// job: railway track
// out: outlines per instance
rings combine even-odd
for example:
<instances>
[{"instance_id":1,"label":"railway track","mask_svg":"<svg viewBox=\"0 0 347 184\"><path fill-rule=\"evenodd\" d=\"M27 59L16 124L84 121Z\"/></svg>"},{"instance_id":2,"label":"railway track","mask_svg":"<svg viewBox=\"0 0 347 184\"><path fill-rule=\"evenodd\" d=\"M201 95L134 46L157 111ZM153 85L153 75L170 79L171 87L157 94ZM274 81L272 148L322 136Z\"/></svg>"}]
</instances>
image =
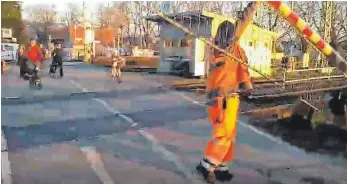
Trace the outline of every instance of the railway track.
<instances>
[{"instance_id":1,"label":"railway track","mask_svg":"<svg viewBox=\"0 0 347 184\"><path fill-rule=\"evenodd\" d=\"M301 96L309 100L315 98L315 96L320 96L325 93L332 91L347 89L347 81L343 78L330 78L332 79L310 80L312 81L302 80L303 81L298 80L294 80L282 82L282 88L266 81L259 80L254 82L256 88L255 93L252 94L251 99L256 100L276 98L291 97L297 97ZM205 86L204 81L200 80L196 81L189 83L190 82L174 83L172 88L176 90L190 91L200 93L205 93Z\"/></svg>"}]
</instances>

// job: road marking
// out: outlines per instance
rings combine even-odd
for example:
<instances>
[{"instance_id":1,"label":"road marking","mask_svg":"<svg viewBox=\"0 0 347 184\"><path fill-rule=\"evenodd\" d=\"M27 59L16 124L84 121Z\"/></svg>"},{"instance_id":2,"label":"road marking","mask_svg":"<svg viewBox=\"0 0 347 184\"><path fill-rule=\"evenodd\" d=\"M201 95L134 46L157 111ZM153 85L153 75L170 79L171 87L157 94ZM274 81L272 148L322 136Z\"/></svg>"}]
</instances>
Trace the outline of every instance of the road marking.
<instances>
[{"instance_id":1,"label":"road marking","mask_svg":"<svg viewBox=\"0 0 347 184\"><path fill-rule=\"evenodd\" d=\"M5 99L19 99L21 97L5 97Z\"/></svg>"},{"instance_id":2,"label":"road marking","mask_svg":"<svg viewBox=\"0 0 347 184\"><path fill-rule=\"evenodd\" d=\"M11 168L9 159L8 158L7 144L7 140L6 140L2 131L1 132L1 183L6 184L12 184Z\"/></svg>"},{"instance_id":3,"label":"road marking","mask_svg":"<svg viewBox=\"0 0 347 184\"><path fill-rule=\"evenodd\" d=\"M159 153L168 161L169 161L173 162L178 170L183 173L185 177L193 183L197 183L196 182L194 178L191 174L191 171L184 166L184 165L176 155L168 150L161 144L159 140L155 138L155 136L145 130L141 129L137 130L143 137L152 143L152 150ZM119 116L132 126L136 126L137 124L136 122L129 117L120 113L119 111L114 108L109 104L103 100L98 98L93 98L104 106L106 110L114 114L119 114ZM75 86L87 91L86 89L82 87L82 85L77 82L73 80L70 81L75 85Z\"/></svg>"},{"instance_id":4,"label":"road marking","mask_svg":"<svg viewBox=\"0 0 347 184\"><path fill-rule=\"evenodd\" d=\"M86 158L89 163L91 167L102 182L104 184L115 184L113 180L111 178L109 174L106 170L100 156L99 152L98 154L94 147L80 147L80 150L85 154ZM83 87L82 86L82 85L77 82L73 80L70 80L70 82L78 88L79 88L84 92L88 92L88 90ZM95 100L99 102L105 106L103 102L96 98L92 98ZM119 112L115 111L111 112L116 115L117 114L119 114ZM112 109L106 109L109 111Z\"/></svg>"},{"instance_id":5,"label":"road marking","mask_svg":"<svg viewBox=\"0 0 347 184\"><path fill-rule=\"evenodd\" d=\"M86 146L88 147L82 147L80 148L81 150L85 155L91 166L91 167L98 176L102 182L104 184L115 184L115 183L111 178L104 166L104 164L101 158L101 156L96 150L94 147Z\"/></svg>"},{"instance_id":6,"label":"road marking","mask_svg":"<svg viewBox=\"0 0 347 184\"><path fill-rule=\"evenodd\" d=\"M285 142L281 139L271 135L256 128L240 120L238 120L239 124L244 127L249 129L255 133L261 136L265 137L270 140L278 144L282 144L286 145L289 149L291 149L295 151L301 151L299 152L303 151L298 148L293 146L288 143ZM177 94L187 100L192 102L193 103L201 106L205 106L205 102L199 102L187 96L183 93L177 92L173 92L176 94Z\"/></svg>"},{"instance_id":7,"label":"road marking","mask_svg":"<svg viewBox=\"0 0 347 184\"><path fill-rule=\"evenodd\" d=\"M244 127L249 129L259 135L265 137L270 140L276 143L280 144L284 144L288 146L288 148L292 149L296 151L302 151L298 148L294 147L278 138L273 136L258 129L242 121L238 120L239 124ZM155 85L155 86L160 87L173 92L173 94L175 94L197 105L202 106L207 106L204 104L206 104L205 102L201 102L197 101L190 97L186 95L182 92L173 91L170 89L157 83L153 82L151 83Z\"/></svg>"},{"instance_id":8,"label":"road marking","mask_svg":"<svg viewBox=\"0 0 347 184\"><path fill-rule=\"evenodd\" d=\"M266 137L270 140L275 142L281 144L284 142L282 141L281 141L275 137L270 135L255 128L250 125L247 124L239 120L238 121L241 126L242 124L242 126L252 130L254 132L262 136ZM199 102L183 94L180 94L180 96L185 96L183 97L189 101L193 102L193 103L201 106L205 106L204 104L206 103Z\"/></svg>"},{"instance_id":9,"label":"road marking","mask_svg":"<svg viewBox=\"0 0 347 184\"><path fill-rule=\"evenodd\" d=\"M255 133L261 136L265 137L270 140L278 144L284 144L288 146L288 148L289 148L296 151L300 151L300 149L290 145L290 144L287 143L276 137L262 131L244 122L239 120L239 124L244 127L249 129ZM164 89L169 90L173 92L173 94L177 95L195 104L201 106L205 106L205 102L201 102L197 101L181 92L173 91L170 89L157 83L153 82L150 82L153 84L158 87L160 87ZM77 83L78 87L79 85L82 90L87 90Z\"/></svg>"},{"instance_id":10,"label":"road marking","mask_svg":"<svg viewBox=\"0 0 347 184\"><path fill-rule=\"evenodd\" d=\"M79 83L74 80L70 80L70 82L78 88L80 88L83 92L87 92L89 91L85 88Z\"/></svg>"}]
</instances>

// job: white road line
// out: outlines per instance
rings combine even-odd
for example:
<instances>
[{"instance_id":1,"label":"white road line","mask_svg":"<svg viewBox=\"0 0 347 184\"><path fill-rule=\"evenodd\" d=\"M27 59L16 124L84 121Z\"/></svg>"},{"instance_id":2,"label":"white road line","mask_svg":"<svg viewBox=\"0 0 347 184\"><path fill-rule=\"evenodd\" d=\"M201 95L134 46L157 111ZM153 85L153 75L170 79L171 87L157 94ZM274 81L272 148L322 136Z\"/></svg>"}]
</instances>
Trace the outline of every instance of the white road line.
<instances>
[{"instance_id":1,"label":"white road line","mask_svg":"<svg viewBox=\"0 0 347 184\"><path fill-rule=\"evenodd\" d=\"M278 144L282 144L286 145L289 149L291 149L295 151L299 151L301 152L302 150L287 143L278 138L271 135L256 128L242 121L238 120L239 124L242 126L251 130L257 134L261 136L265 137L270 140ZM187 96L183 93L179 92L173 92L176 94L193 103L201 106L205 106L205 102L199 102L195 100L194 99Z\"/></svg>"},{"instance_id":2,"label":"white road line","mask_svg":"<svg viewBox=\"0 0 347 184\"><path fill-rule=\"evenodd\" d=\"M88 92L88 90L86 89L79 83L74 80L70 80L70 82L78 88L79 88L84 92Z\"/></svg>"},{"instance_id":3,"label":"white road line","mask_svg":"<svg viewBox=\"0 0 347 184\"><path fill-rule=\"evenodd\" d=\"M276 143L280 144L284 144L288 146L288 148L289 148L296 151L300 151L301 150L285 142L280 139L273 136L258 129L239 120L240 121L238 121L240 125L251 130L257 134L261 136L265 137L270 140ZM182 92L172 91L173 93L197 105L203 106L207 106L205 104L205 102L201 102L197 101L190 97L189 97ZM169 88L158 85L160 84L154 83L157 87L165 88L163 89L170 90Z\"/></svg>"},{"instance_id":4,"label":"white road line","mask_svg":"<svg viewBox=\"0 0 347 184\"><path fill-rule=\"evenodd\" d=\"M100 156L99 152L98 154L94 147L80 147L80 150L85 154L86 158L89 163L91 167L102 182L104 184L115 184L115 183L111 178L109 174L106 170ZM88 90L82 87L82 85L77 82L73 80L70 80L70 82L78 88L79 88L84 92L88 92ZM95 100L99 102L105 106L106 105L105 102L99 99L95 98L92 98ZM112 111L113 114L119 114L119 112L117 111ZM108 109L110 108L106 109L110 112L112 109Z\"/></svg>"},{"instance_id":5,"label":"white road line","mask_svg":"<svg viewBox=\"0 0 347 184\"><path fill-rule=\"evenodd\" d=\"M96 151L94 147L87 146L89 147L84 147L80 148L81 150L85 155L87 159L91 165L91 167L98 176L103 183L104 184L115 184L115 183L111 178L104 166L104 164L101 158L101 155Z\"/></svg>"},{"instance_id":6,"label":"white road line","mask_svg":"<svg viewBox=\"0 0 347 184\"><path fill-rule=\"evenodd\" d=\"M11 169L10 162L8 158L7 143L7 142L2 131L1 132L1 183L6 184L12 184L12 180Z\"/></svg>"},{"instance_id":7,"label":"white road line","mask_svg":"<svg viewBox=\"0 0 347 184\"><path fill-rule=\"evenodd\" d=\"M176 155L168 150L162 145L161 145L159 140L155 138L155 136L145 130L141 129L142 130L137 130L143 137L152 143L152 148L154 152L158 152L159 153L163 156L165 160L170 161L174 163L178 170L184 174L187 179L194 183L196 182L194 178L191 174L191 171L184 166L184 165ZM119 114L119 116L132 126L136 126L138 124L131 119L131 118L124 115L114 108L106 102L105 101L98 98L95 98L95 100L102 104L105 108L108 111L114 114ZM71 81L75 86L80 88L83 90L86 88L83 88L81 84L80 84L75 81L71 80ZM97 175L99 171L98 170Z\"/></svg>"},{"instance_id":8,"label":"white road line","mask_svg":"<svg viewBox=\"0 0 347 184\"><path fill-rule=\"evenodd\" d=\"M284 142L280 140L275 137L268 134L257 129L252 126L245 123L239 120L240 121L238 121L241 126L242 124L242 126L252 130L254 132L269 139L270 140L275 142L281 144ZM181 93L182 94L178 94L183 97L187 100L193 102L193 103L201 106L205 106L203 102L199 102Z\"/></svg>"}]
</instances>

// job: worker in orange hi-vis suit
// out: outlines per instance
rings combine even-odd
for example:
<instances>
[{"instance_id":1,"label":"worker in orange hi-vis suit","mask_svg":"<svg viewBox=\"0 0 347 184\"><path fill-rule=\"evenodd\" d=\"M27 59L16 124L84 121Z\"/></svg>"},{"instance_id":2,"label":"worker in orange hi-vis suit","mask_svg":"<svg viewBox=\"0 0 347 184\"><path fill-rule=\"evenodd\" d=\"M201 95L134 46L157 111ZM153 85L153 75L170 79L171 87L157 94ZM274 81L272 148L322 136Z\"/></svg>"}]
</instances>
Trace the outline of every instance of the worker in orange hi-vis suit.
<instances>
[{"instance_id":1,"label":"worker in orange hi-vis suit","mask_svg":"<svg viewBox=\"0 0 347 184\"><path fill-rule=\"evenodd\" d=\"M222 181L227 181L232 179L233 175L230 173L226 163L231 162L233 157L239 107L239 91L242 91L249 95L253 89L250 75L248 71L248 67L239 63L232 58L215 49L211 51L212 55L212 62L206 83L206 87L208 111L208 116L213 126L212 139L209 141L205 150L204 157L196 168L208 183L214 183L216 179ZM249 5L235 25L226 21L219 26L215 39L214 44L225 50L232 55L247 65L247 59L244 51L238 43L239 38L251 20L251 16L254 12L258 3L254 2Z\"/></svg>"}]
</instances>

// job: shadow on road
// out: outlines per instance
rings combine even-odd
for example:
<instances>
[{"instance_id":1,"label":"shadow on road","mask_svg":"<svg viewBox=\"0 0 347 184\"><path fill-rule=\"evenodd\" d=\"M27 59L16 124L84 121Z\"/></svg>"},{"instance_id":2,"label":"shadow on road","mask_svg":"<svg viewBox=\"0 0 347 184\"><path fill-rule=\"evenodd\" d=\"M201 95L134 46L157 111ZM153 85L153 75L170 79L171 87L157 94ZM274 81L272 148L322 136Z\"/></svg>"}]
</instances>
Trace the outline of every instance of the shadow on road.
<instances>
[{"instance_id":1,"label":"shadow on road","mask_svg":"<svg viewBox=\"0 0 347 184\"><path fill-rule=\"evenodd\" d=\"M138 126L134 126L120 117L118 114L93 118L79 118L67 120L61 120L44 122L40 124L30 125L22 127L1 126L8 142L8 147L9 151L13 151L20 149L55 143L72 141L80 139L80 138L95 137L102 135L108 135L127 131L128 130L162 126L169 123L173 123L181 121L192 120L206 118L205 108L203 107L192 104L193 105L178 106L167 108L149 111L146 110L142 111L125 114L136 122ZM190 113L187 113L188 109Z\"/></svg>"},{"instance_id":2,"label":"shadow on road","mask_svg":"<svg viewBox=\"0 0 347 184\"><path fill-rule=\"evenodd\" d=\"M8 97L2 97L1 100L1 105L11 105L32 104L43 103L49 101L56 101L81 100L85 100L93 98L121 98L119 97L126 98L141 95L153 95L160 94L169 93L170 91L163 88L153 87L146 89L139 89L135 90L131 89L127 90L116 90L97 92L93 91L89 92L80 92L61 94L53 95L25 96L6 98Z\"/></svg>"}]
</instances>

